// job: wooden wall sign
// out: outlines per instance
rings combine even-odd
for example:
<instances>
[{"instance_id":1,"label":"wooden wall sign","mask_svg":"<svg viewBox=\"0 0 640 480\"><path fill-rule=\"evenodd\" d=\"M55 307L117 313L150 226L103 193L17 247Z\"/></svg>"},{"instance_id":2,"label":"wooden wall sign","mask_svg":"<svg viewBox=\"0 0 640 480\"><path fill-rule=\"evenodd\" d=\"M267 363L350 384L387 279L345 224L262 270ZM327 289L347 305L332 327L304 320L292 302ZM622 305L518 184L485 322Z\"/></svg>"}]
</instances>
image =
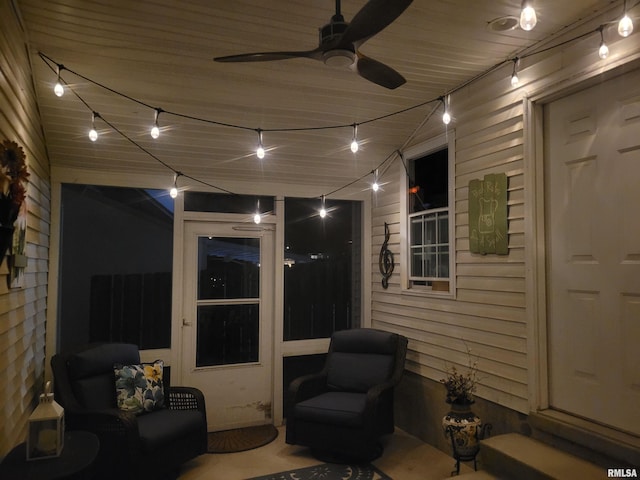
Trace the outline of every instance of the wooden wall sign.
<instances>
[{"instance_id":1,"label":"wooden wall sign","mask_svg":"<svg viewBox=\"0 0 640 480\"><path fill-rule=\"evenodd\" d=\"M470 252L475 253L508 255L507 194L507 174L490 174L485 176L483 180L476 179L469 182L469 236Z\"/></svg>"}]
</instances>

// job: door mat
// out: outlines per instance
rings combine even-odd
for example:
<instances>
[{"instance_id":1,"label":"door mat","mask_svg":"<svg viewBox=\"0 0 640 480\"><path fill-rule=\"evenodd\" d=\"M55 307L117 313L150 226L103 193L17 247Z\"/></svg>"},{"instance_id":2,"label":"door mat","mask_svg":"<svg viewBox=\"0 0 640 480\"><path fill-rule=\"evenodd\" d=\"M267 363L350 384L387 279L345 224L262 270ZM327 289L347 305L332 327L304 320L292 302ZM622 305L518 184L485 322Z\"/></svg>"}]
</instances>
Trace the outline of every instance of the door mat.
<instances>
[{"instance_id":1,"label":"door mat","mask_svg":"<svg viewBox=\"0 0 640 480\"><path fill-rule=\"evenodd\" d=\"M210 432L208 435L208 453L231 453L249 450L263 446L273 441L278 435L277 429L272 425L255 426L228 430L216 432Z\"/></svg>"},{"instance_id":2,"label":"door mat","mask_svg":"<svg viewBox=\"0 0 640 480\"><path fill-rule=\"evenodd\" d=\"M326 480L393 480L371 464L359 465L348 465L328 463L324 463L319 465L266 475L252 478L246 480L315 480L319 479Z\"/></svg>"}]
</instances>

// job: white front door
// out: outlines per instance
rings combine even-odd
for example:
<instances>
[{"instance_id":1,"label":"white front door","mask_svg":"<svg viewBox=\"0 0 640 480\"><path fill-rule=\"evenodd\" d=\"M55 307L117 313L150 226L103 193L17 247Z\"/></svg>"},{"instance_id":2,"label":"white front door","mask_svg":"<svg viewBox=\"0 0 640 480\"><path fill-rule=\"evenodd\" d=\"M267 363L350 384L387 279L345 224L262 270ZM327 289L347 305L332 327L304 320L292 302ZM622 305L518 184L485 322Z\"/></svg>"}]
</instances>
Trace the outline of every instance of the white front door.
<instances>
[{"instance_id":1,"label":"white front door","mask_svg":"<svg viewBox=\"0 0 640 480\"><path fill-rule=\"evenodd\" d=\"M273 233L269 227L252 231L234 229L234 225L227 223L186 221L184 232L184 293L182 368L183 383L201 389L205 395L209 432L259 424L270 423L273 393L272 380L274 252Z\"/></svg>"},{"instance_id":2,"label":"white front door","mask_svg":"<svg viewBox=\"0 0 640 480\"><path fill-rule=\"evenodd\" d=\"M601 83L545 106L545 169L548 260L548 320L550 403L551 407L635 434L640 433L640 289L640 70Z\"/></svg>"}]
</instances>

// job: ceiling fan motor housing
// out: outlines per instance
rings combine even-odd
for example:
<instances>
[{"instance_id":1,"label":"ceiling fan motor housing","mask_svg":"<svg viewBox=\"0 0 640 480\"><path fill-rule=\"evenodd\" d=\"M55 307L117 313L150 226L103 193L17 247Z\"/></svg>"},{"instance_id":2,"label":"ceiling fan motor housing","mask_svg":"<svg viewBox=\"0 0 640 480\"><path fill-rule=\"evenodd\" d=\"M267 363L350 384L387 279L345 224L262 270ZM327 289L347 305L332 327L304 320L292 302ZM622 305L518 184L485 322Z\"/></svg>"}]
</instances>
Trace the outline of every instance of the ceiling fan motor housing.
<instances>
[{"instance_id":1,"label":"ceiling fan motor housing","mask_svg":"<svg viewBox=\"0 0 640 480\"><path fill-rule=\"evenodd\" d=\"M355 51L352 44L350 48L329 48L323 52L323 60L326 65L338 67L347 67L352 65L355 60ZM336 20L335 16L330 23L325 25L319 29L320 41L320 47L329 46L333 43L337 43L349 24L341 18Z\"/></svg>"}]
</instances>

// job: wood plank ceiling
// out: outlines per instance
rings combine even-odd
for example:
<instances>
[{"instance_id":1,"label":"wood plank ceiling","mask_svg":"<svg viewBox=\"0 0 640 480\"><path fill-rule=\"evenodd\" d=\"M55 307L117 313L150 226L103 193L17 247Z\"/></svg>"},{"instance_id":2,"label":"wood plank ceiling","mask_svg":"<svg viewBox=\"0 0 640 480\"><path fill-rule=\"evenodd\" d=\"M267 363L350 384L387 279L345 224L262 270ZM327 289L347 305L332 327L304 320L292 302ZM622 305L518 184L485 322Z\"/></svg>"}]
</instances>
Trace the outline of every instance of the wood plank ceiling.
<instances>
[{"instance_id":1,"label":"wood plank ceiling","mask_svg":"<svg viewBox=\"0 0 640 480\"><path fill-rule=\"evenodd\" d=\"M363 53L392 67L406 78L408 83L392 91L369 82L349 70L333 68L308 58L256 63L213 63L212 57L260 51L309 50L318 45L318 28L328 22L336 9L333 0L217 0L15 0L27 31L43 122L52 167L121 172L129 174L172 174L158 159L174 169L218 185L231 186L241 179L264 193L281 184L311 185L309 197L340 187L371 171L408 140L435 103L394 115L386 116L437 98L490 68L545 40L581 20L620 2L607 0L534 0L539 22L534 30L493 31L488 24L496 18L519 15L521 0L415 0L395 22L360 47ZM60 98L54 96L55 64L63 64L62 77L74 89ZM149 134L156 108L209 121L205 122L161 112L160 116L161 136L154 141ZM343 0L342 13L348 22L364 4L365 0ZM95 121L101 138L93 144L87 137L93 110L105 119ZM263 129L267 157L260 162L255 155L258 128ZM353 124L357 123L361 150L355 156L349 148ZM144 103L152 109L96 86L91 80ZM504 65L506 82L512 66ZM39 52L54 60L46 64ZM243 128L226 127L215 123L232 124ZM300 128L309 130L272 132Z\"/></svg>"}]
</instances>

